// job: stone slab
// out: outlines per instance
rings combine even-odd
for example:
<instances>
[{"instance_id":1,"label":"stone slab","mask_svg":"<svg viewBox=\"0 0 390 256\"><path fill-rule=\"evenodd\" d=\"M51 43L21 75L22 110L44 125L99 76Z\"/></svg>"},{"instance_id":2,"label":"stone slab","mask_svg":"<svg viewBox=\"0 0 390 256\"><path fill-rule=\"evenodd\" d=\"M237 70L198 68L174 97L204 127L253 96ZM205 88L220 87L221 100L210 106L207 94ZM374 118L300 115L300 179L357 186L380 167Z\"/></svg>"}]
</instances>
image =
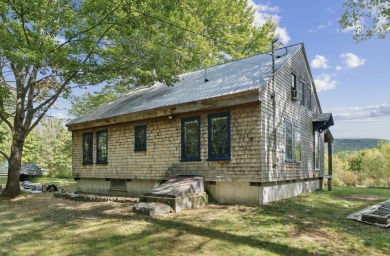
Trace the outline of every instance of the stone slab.
<instances>
[{"instance_id":1,"label":"stone slab","mask_svg":"<svg viewBox=\"0 0 390 256\"><path fill-rule=\"evenodd\" d=\"M145 195L140 197L140 201L143 202L152 202L166 204L170 206L174 212L179 212L185 209L194 209L203 207L207 205L208 201L208 197L206 192L201 192L203 193L191 194L186 194L188 195L174 197L164 196Z\"/></svg>"},{"instance_id":2,"label":"stone slab","mask_svg":"<svg viewBox=\"0 0 390 256\"><path fill-rule=\"evenodd\" d=\"M157 196L174 197L185 196L183 195L202 193L204 192L204 182L203 177L197 176L178 176L173 178L157 187L146 193L145 192L145 196Z\"/></svg>"},{"instance_id":3,"label":"stone slab","mask_svg":"<svg viewBox=\"0 0 390 256\"><path fill-rule=\"evenodd\" d=\"M151 216L168 213L171 211L171 207L169 205L160 203L155 203L139 202L134 205L132 209L133 209L133 212L137 213Z\"/></svg>"}]
</instances>

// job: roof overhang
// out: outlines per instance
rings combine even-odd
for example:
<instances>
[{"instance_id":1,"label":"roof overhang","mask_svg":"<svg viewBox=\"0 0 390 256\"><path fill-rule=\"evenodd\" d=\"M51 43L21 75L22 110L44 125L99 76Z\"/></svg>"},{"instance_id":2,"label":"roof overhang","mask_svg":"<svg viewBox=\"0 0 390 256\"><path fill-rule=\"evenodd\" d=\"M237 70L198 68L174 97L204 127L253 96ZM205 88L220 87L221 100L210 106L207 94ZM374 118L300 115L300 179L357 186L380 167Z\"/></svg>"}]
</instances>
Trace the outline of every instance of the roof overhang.
<instances>
[{"instance_id":1,"label":"roof overhang","mask_svg":"<svg viewBox=\"0 0 390 256\"><path fill-rule=\"evenodd\" d=\"M320 133L325 130L334 125L333 116L332 118L332 113L320 113L322 114L317 114L313 119L313 127L314 131L316 131Z\"/></svg>"},{"instance_id":2,"label":"roof overhang","mask_svg":"<svg viewBox=\"0 0 390 256\"><path fill-rule=\"evenodd\" d=\"M108 126L116 124L125 123L142 120L166 116L179 115L187 113L193 113L199 111L229 107L252 103L261 103L260 96L261 87L250 90L221 96L197 101L162 107L136 112L94 120L78 123L70 123L66 125L70 131L99 127Z\"/></svg>"}]
</instances>

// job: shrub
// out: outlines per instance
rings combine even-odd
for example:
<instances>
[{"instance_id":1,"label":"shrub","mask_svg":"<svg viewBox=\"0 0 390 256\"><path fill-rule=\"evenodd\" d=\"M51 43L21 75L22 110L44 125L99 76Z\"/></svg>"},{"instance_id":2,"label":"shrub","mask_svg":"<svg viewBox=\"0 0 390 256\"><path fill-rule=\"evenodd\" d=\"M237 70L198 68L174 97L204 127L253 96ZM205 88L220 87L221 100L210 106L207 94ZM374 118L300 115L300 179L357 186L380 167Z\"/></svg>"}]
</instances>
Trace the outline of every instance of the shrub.
<instances>
[{"instance_id":1,"label":"shrub","mask_svg":"<svg viewBox=\"0 0 390 256\"><path fill-rule=\"evenodd\" d=\"M337 177L344 185L349 186L356 186L358 181L358 175L353 172L347 171L340 171L337 173Z\"/></svg>"}]
</instances>

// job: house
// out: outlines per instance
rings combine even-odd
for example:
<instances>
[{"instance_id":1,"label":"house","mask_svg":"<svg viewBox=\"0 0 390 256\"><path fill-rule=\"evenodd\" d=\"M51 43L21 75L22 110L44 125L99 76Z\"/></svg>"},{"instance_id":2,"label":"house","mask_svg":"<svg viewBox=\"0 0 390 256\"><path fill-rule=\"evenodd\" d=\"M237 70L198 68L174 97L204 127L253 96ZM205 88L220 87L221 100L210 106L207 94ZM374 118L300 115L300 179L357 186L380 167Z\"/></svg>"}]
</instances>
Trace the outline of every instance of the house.
<instances>
[{"instance_id":1,"label":"house","mask_svg":"<svg viewBox=\"0 0 390 256\"><path fill-rule=\"evenodd\" d=\"M67 126L72 133L73 155L73 173L79 192L141 194L178 175L199 175L204 177L204 185L211 201L224 204L263 204L322 188L322 181L324 177L324 142L332 143L332 135L328 129L333 123L332 115L322 113L303 44L298 44L276 50L273 55L269 52L184 74L179 77L179 81L170 87L160 83L131 92L114 101L93 110L89 113L70 122Z\"/></svg>"}]
</instances>

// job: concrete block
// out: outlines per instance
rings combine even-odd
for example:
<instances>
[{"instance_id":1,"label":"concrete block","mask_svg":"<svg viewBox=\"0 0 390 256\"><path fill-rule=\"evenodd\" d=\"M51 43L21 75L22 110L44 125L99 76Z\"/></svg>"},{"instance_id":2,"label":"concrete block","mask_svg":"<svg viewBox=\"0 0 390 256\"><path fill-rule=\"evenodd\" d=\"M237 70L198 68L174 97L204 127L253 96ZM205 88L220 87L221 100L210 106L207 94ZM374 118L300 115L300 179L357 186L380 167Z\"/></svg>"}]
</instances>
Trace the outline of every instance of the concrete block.
<instances>
[{"instance_id":1,"label":"concrete block","mask_svg":"<svg viewBox=\"0 0 390 256\"><path fill-rule=\"evenodd\" d=\"M171 207L169 205L160 203L153 203L139 202L134 205L132 209L133 209L133 212L141 214L143 214L151 216L168 213L171 211Z\"/></svg>"}]
</instances>

